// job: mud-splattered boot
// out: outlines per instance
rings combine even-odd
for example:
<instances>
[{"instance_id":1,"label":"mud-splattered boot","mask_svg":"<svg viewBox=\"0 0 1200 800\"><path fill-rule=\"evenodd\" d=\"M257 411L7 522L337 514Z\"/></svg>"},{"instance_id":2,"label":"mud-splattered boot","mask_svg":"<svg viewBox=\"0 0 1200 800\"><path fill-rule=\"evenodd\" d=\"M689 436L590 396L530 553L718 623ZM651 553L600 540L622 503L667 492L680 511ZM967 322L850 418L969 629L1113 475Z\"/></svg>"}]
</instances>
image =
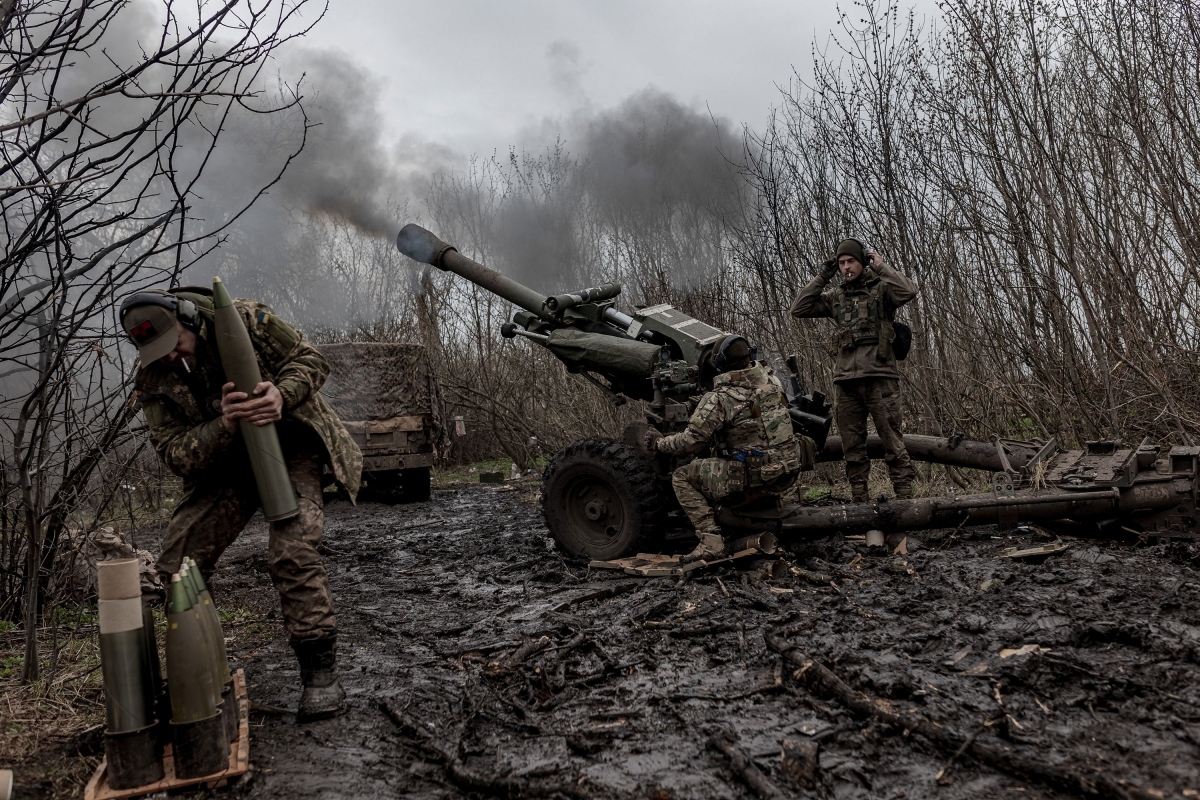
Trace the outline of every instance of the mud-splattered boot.
<instances>
[{"instance_id":1,"label":"mud-splattered boot","mask_svg":"<svg viewBox=\"0 0 1200 800\"><path fill-rule=\"evenodd\" d=\"M336 664L336 634L317 639L298 641L292 641L291 645L299 663L303 687L297 719L301 723L335 716L343 711L345 706L345 693L338 680Z\"/></svg>"},{"instance_id":2,"label":"mud-splattered boot","mask_svg":"<svg viewBox=\"0 0 1200 800\"><path fill-rule=\"evenodd\" d=\"M851 502L856 504L869 502L868 491L868 485L865 483L853 483L851 486Z\"/></svg>"},{"instance_id":3,"label":"mud-splattered boot","mask_svg":"<svg viewBox=\"0 0 1200 800\"><path fill-rule=\"evenodd\" d=\"M725 553L725 541L717 528L706 530L697 530L699 542L695 549L687 554L680 557L679 563L689 563L701 560L710 560L723 557Z\"/></svg>"},{"instance_id":4,"label":"mud-splattered boot","mask_svg":"<svg viewBox=\"0 0 1200 800\"><path fill-rule=\"evenodd\" d=\"M914 495L911 483L903 482L894 482L893 487L896 500L905 500L912 499Z\"/></svg>"}]
</instances>

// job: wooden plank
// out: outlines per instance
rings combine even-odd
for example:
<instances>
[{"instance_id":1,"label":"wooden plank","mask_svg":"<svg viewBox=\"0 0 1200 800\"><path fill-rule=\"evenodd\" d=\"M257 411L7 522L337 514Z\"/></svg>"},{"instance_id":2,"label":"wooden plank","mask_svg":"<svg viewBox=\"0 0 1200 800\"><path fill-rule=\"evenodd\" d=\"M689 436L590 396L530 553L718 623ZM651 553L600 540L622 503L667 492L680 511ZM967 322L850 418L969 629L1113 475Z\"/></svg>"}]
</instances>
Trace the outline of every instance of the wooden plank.
<instances>
[{"instance_id":1,"label":"wooden plank","mask_svg":"<svg viewBox=\"0 0 1200 800\"><path fill-rule=\"evenodd\" d=\"M378 434L392 432L412 432L424 430L425 424L425 417L418 415L408 415L395 417L385 420L349 421L343 419L342 424L350 434Z\"/></svg>"},{"instance_id":2,"label":"wooden plank","mask_svg":"<svg viewBox=\"0 0 1200 800\"><path fill-rule=\"evenodd\" d=\"M203 783L209 789L225 785L230 779L243 774L248 770L249 758L249 705L244 669L238 669L234 675L234 688L240 711L238 740L230 744L229 765L224 771L201 777L184 779L177 778L174 773L172 746L168 743L164 749L164 778L156 783L130 789L119 790L110 788L107 783L106 760L102 760L85 788L85 800L120 800Z\"/></svg>"}]
</instances>

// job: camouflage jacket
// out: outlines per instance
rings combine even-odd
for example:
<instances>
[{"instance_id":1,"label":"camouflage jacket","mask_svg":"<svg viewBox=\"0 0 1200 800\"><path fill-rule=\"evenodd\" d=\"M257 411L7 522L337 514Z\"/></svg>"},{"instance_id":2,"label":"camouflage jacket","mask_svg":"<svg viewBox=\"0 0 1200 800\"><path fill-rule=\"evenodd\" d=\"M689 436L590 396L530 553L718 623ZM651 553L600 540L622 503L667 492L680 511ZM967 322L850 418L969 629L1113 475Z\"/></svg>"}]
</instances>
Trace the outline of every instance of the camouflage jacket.
<instances>
[{"instance_id":1,"label":"camouflage jacket","mask_svg":"<svg viewBox=\"0 0 1200 800\"><path fill-rule=\"evenodd\" d=\"M658 439L655 446L661 452L678 455L697 454L711 447L717 456L742 461L747 464L747 485L751 486L772 481L785 473L811 468L816 449L811 441L794 433L782 384L765 362L756 362L747 368L719 374L714 380L714 388L701 398L684 431Z\"/></svg>"},{"instance_id":2,"label":"camouflage jacket","mask_svg":"<svg viewBox=\"0 0 1200 800\"><path fill-rule=\"evenodd\" d=\"M834 382L865 378L899 378L899 370L890 346L895 337L893 325L896 310L913 299L918 291L915 283L881 261L876 268L868 268L854 281L827 287L835 272L822 271L806 285L792 303L789 312L796 318L832 317L836 324L833 336L833 355L835 362Z\"/></svg>"},{"instance_id":3,"label":"camouflage jacket","mask_svg":"<svg viewBox=\"0 0 1200 800\"><path fill-rule=\"evenodd\" d=\"M157 362L141 366L133 382L141 403L154 448L165 465L189 484L219 475L221 459L241 435L227 432L220 420L221 387L227 382L212 336L214 321L211 292L190 287L173 292L196 303L202 320L198 340L195 369L189 374ZM318 392L330 370L322 354L305 339L302 333L277 317L267 305L237 298L234 302L250 334L263 379L273 382L284 399L283 422L292 421L306 425L318 435L326 450L334 477L354 500L361 484L362 454L328 403Z\"/></svg>"}]
</instances>

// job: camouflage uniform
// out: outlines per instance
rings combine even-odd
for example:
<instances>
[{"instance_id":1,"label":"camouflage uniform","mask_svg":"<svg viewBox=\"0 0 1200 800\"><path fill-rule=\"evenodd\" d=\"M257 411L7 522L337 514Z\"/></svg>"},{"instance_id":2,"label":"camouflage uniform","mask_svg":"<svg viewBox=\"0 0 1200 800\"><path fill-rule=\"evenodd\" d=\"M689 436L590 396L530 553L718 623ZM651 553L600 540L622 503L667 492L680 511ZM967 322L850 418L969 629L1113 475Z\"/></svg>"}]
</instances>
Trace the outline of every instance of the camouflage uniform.
<instances>
[{"instance_id":1,"label":"camouflage uniform","mask_svg":"<svg viewBox=\"0 0 1200 800\"><path fill-rule=\"evenodd\" d=\"M328 578L316 550L323 528L321 466L327 462L337 482L354 498L360 485L361 453L318 390L329 372L324 358L296 329L279 319L269 307L247 299L234 302L250 335L264 380L273 382L284 399L283 418L277 425L290 477L298 495L299 515L270 525L269 570L281 597L286 624L293 641L316 639L334 634L335 624ZM190 287L173 293L196 303L202 322L197 338L196 363L190 374L155 361L140 368L134 382L150 432L151 441L162 462L185 481L185 493L170 520L157 567L166 584L186 554L193 557L207 576L260 504L241 435L227 432L221 421L221 387L226 381L214 342L211 292Z\"/></svg>"},{"instance_id":2,"label":"camouflage uniform","mask_svg":"<svg viewBox=\"0 0 1200 800\"><path fill-rule=\"evenodd\" d=\"M833 337L835 368L834 382L837 390L836 417L842 439L847 479L856 500L866 500L870 466L866 445L868 414L874 422L885 449L885 460L897 497L911 496L911 484L914 473L902 439L898 366L892 350L895 310L915 298L917 287L913 282L877 258L875 267L865 268L856 280L826 288L837 270L827 268L809 282L792 303L789 313L796 318L832 317L836 324Z\"/></svg>"},{"instance_id":3,"label":"camouflage uniform","mask_svg":"<svg viewBox=\"0 0 1200 800\"><path fill-rule=\"evenodd\" d=\"M654 447L661 452L678 455L697 454L711 447L717 457L699 458L674 470L672 482L679 503L700 534L718 534L712 504L746 493L777 496L790 488L801 470L811 468L815 455L815 447L811 439L797 436L793 430L782 385L771 369L762 361L747 368L723 373L714 378L714 389L703 396L684 431L657 439Z\"/></svg>"}]
</instances>

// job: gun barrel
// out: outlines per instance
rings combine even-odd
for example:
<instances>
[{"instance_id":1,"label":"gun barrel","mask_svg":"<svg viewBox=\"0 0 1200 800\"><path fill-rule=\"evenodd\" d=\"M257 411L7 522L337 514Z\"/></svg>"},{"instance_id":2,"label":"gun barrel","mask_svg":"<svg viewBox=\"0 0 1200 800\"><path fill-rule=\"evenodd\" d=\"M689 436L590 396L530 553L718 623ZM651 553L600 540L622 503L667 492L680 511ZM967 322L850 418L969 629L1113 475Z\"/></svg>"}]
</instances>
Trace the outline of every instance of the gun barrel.
<instances>
[{"instance_id":1,"label":"gun barrel","mask_svg":"<svg viewBox=\"0 0 1200 800\"><path fill-rule=\"evenodd\" d=\"M616 283L608 283L603 286L581 290L577 292L548 297L544 300L545 307L552 312L557 313L583 303L597 302L611 299L619 295L622 287Z\"/></svg>"},{"instance_id":2,"label":"gun barrel","mask_svg":"<svg viewBox=\"0 0 1200 800\"><path fill-rule=\"evenodd\" d=\"M461 255L454 247L444 242L431 232L420 226L411 223L404 226L397 237L397 246L400 252L417 261L457 274L486 290L548 321L554 320L543 307L547 295L540 294L492 269Z\"/></svg>"}]
</instances>

